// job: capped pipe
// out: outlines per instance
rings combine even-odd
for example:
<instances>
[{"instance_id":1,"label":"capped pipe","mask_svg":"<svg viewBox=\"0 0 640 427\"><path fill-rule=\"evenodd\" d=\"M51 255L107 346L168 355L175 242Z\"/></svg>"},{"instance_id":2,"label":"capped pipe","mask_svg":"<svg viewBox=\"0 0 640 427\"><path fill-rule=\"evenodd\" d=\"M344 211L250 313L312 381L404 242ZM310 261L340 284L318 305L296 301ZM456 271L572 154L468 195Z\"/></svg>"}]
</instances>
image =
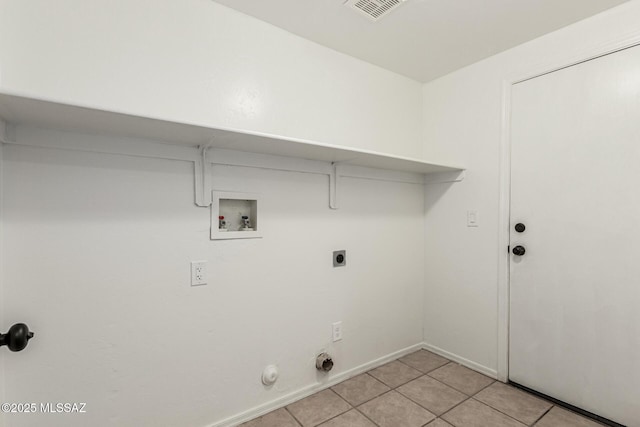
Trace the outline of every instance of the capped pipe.
<instances>
[{"instance_id":1,"label":"capped pipe","mask_svg":"<svg viewBox=\"0 0 640 427\"><path fill-rule=\"evenodd\" d=\"M331 370L333 368L333 364L332 357L327 353L322 353L316 357L316 368L321 371L327 372Z\"/></svg>"}]
</instances>

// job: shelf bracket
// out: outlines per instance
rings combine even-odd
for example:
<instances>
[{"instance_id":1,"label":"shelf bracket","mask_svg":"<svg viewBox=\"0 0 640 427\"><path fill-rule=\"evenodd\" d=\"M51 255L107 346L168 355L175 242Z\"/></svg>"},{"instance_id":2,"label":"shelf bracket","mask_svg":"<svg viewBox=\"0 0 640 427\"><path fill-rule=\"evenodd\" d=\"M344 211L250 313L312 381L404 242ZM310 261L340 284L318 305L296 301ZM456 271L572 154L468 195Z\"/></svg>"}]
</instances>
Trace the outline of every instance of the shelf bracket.
<instances>
[{"instance_id":1,"label":"shelf bracket","mask_svg":"<svg viewBox=\"0 0 640 427\"><path fill-rule=\"evenodd\" d=\"M205 145L198 146L199 154L198 158L194 161L195 185L195 205L202 207L209 207L212 203L212 164L208 160L208 151L214 141L212 141Z\"/></svg>"},{"instance_id":2,"label":"shelf bracket","mask_svg":"<svg viewBox=\"0 0 640 427\"><path fill-rule=\"evenodd\" d=\"M340 185L341 175L341 165L336 162L332 162L330 171L329 176L329 206L331 209L338 210L338 190Z\"/></svg>"}]
</instances>

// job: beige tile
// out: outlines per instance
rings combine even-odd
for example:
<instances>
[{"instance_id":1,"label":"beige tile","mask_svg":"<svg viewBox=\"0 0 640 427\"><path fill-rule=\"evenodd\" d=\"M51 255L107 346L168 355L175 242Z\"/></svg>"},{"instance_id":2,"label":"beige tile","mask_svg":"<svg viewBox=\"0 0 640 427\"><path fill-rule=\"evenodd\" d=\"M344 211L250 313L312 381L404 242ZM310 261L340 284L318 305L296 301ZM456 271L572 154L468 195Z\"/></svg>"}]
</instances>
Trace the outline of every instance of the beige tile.
<instances>
[{"instance_id":1,"label":"beige tile","mask_svg":"<svg viewBox=\"0 0 640 427\"><path fill-rule=\"evenodd\" d=\"M495 382L474 396L474 398L528 425L532 424L551 408L552 404L536 397L530 394L499 382Z\"/></svg>"},{"instance_id":2,"label":"beige tile","mask_svg":"<svg viewBox=\"0 0 640 427\"><path fill-rule=\"evenodd\" d=\"M391 391L358 407L360 411L377 424L382 427L396 427L400 426L407 427L418 427L424 425L436 417L420 406L394 391Z\"/></svg>"},{"instance_id":3,"label":"beige tile","mask_svg":"<svg viewBox=\"0 0 640 427\"><path fill-rule=\"evenodd\" d=\"M414 379L422 375L421 372L397 361L393 361L368 372L372 376L381 381L390 387L393 388L397 387Z\"/></svg>"},{"instance_id":4,"label":"beige tile","mask_svg":"<svg viewBox=\"0 0 640 427\"><path fill-rule=\"evenodd\" d=\"M354 409L328 421L325 423L321 424L321 427L376 427L376 425L359 412Z\"/></svg>"},{"instance_id":5,"label":"beige tile","mask_svg":"<svg viewBox=\"0 0 640 427\"><path fill-rule=\"evenodd\" d=\"M440 415L466 399L466 395L428 376L422 376L398 388L396 390L436 415Z\"/></svg>"},{"instance_id":6,"label":"beige tile","mask_svg":"<svg viewBox=\"0 0 640 427\"><path fill-rule=\"evenodd\" d=\"M348 402L354 406L357 406L365 402L390 390L389 387L367 374L362 374L336 385L332 389Z\"/></svg>"},{"instance_id":7,"label":"beige tile","mask_svg":"<svg viewBox=\"0 0 640 427\"><path fill-rule=\"evenodd\" d=\"M450 363L429 373L428 375L464 393L468 395L472 395L494 382L494 380L456 363Z\"/></svg>"},{"instance_id":8,"label":"beige tile","mask_svg":"<svg viewBox=\"0 0 640 427\"><path fill-rule=\"evenodd\" d=\"M242 427L299 427L299 425L291 415L283 408L281 408L256 419L240 425Z\"/></svg>"},{"instance_id":9,"label":"beige tile","mask_svg":"<svg viewBox=\"0 0 640 427\"><path fill-rule=\"evenodd\" d=\"M473 399L469 399L442 416L442 418L451 424L456 427L523 427L523 424Z\"/></svg>"},{"instance_id":10,"label":"beige tile","mask_svg":"<svg viewBox=\"0 0 640 427\"><path fill-rule=\"evenodd\" d=\"M601 424L559 407L555 406L538 422L534 425L537 427L600 427Z\"/></svg>"},{"instance_id":11,"label":"beige tile","mask_svg":"<svg viewBox=\"0 0 640 427\"><path fill-rule=\"evenodd\" d=\"M420 350L405 356L399 359L402 362L424 373L427 373L450 362L449 360L445 358L425 350Z\"/></svg>"},{"instance_id":12,"label":"beige tile","mask_svg":"<svg viewBox=\"0 0 640 427\"><path fill-rule=\"evenodd\" d=\"M450 424L443 420L439 418L426 425L428 426L425 427L452 427L451 424Z\"/></svg>"},{"instance_id":13,"label":"beige tile","mask_svg":"<svg viewBox=\"0 0 640 427\"><path fill-rule=\"evenodd\" d=\"M351 406L330 389L317 393L299 401L287 406L288 411L305 427L310 426L315 426L347 411L351 409Z\"/></svg>"}]
</instances>

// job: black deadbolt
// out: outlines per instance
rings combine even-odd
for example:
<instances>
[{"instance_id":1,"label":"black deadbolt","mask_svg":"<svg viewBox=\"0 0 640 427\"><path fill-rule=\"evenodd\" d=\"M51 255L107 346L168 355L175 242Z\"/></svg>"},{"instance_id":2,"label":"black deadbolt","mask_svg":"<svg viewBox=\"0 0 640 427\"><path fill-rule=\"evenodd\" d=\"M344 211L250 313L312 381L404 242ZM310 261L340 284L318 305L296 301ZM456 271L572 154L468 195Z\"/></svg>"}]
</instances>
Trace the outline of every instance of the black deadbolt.
<instances>
[{"instance_id":1,"label":"black deadbolt","mask_svg":"<svg viewBox=\"0 0 640 427\"><path fill-rule=\"evenodd\" d=\"M512 253L517 256L521 256L525 254L526 251L524 247L519 245L513 248Z\"/></svg>"},{"instance_id":2,"label":"black deadbolt","mask_svg":"<svg viewBox=\"0 0 640 427\"><path fill-rule=\"evenodd\" d=\"M515 225L515 230L520 233L524 232L526 228L524 224L523 223L519 223Z\"/></svg>"},{"instance_id":3,"label":"black deadbolt","mask_svg":"<svg viewBox=\"0 0 640 427\"><path fill-rule=\"evenodd\" d=\"M34 334L33 332L30 332L28 326L22 323L19 323L12 326L6 334L0 334L0 346L7 345L10 351L16 352L24 349L27 345L29 339L33 338Z\"/></svg>"},{"instance_id":4,"label":"black deadbolt","mask_svg":"<svg viewBox=\"0 0 640 427\"><path fill-rule=\"evenodd\" d=\"M336 257L336 259L337 263L342 264L344 261L344 255L340 254L339 253Z\"/></svg>"}]
</instances>

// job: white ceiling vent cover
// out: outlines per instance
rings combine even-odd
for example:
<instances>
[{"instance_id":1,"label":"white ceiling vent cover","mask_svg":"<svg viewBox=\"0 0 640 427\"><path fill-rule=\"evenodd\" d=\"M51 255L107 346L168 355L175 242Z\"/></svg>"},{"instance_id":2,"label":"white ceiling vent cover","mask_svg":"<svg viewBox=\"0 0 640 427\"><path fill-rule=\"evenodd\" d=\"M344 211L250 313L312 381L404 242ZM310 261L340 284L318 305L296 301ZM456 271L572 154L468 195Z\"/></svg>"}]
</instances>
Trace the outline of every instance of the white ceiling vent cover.
<instances>
[{"instance_id":1,"label":"white ceiling vent cover","mask_svg":"<svg viewBox=\"0 0 640 427\"><path fill-rule=\"evenodd\" d=\"M404 3L407 0L347 0L344 4L364 15L374 22L379 20Z\"/></svg>"}]
</instances>

